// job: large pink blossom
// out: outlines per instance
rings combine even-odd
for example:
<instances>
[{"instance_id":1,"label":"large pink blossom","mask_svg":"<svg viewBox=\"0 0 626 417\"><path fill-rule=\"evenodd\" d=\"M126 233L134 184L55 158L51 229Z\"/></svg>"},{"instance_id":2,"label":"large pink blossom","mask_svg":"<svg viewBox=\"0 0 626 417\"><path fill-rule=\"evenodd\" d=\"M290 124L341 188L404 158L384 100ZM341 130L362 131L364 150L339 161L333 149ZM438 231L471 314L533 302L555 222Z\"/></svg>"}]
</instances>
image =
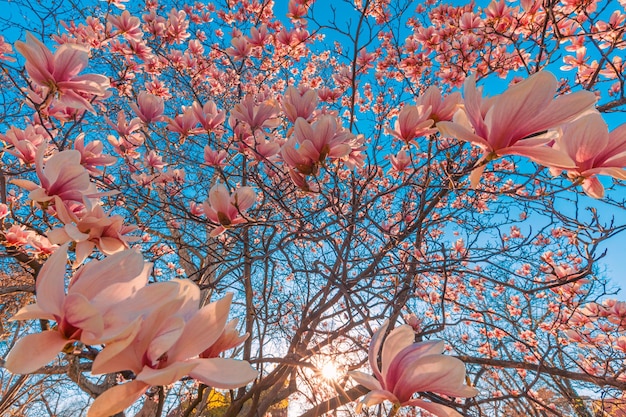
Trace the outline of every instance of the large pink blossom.
<instances>
[{"instance_id":1,"label":"large pink blossom","mask_svg":"<svg viewBox=\"0 0 626 417\"><path fill-rule=\"evenodd\" d=\"M67 43L60 46L54 54L40 41L28 33L26 43L19 41L15 43L15 48L26 58L26 70L34 83L48 90L49 93L58 93L61 102L66 106L79 109L84 109L95 112L89 100L95 96L103 97L110 85L109 80L106 76L95 74L77 75L88 66L89 53L87 48L76 44Z\"/></svg>"},{"instance_id":2,"label":"large pink blossom","mask_svg":"<svg viewBox=\"0 0 626 417\"><path fill-rule=\"evenodd\" d=\"M410 325L403 325L391 331L383 344L382 338L388 326L387 321L372 337L369 352L369 364L375 375L373 376L355 370L349 373L352 378L370 390L358 405L357 412L360 412L361 407L375 405L387 400L399 406L417 406L441 417L461 417L456 411L443 405L429 402L413 397L415 393L426 392L453 397L471 397L478 394L477 389L465 385L465 366L459 359L443 355L443 341L433 341L414 343L415 334ZM378 364L378 360L382 344L381 362L382 368Z\"/></svg>"},{"instance_id":3,"label":"large pink blossom","mask_svg":"<svg viewBox=\"0 0 626 417\"><path fill-rule=\"evenodd\" d=\"M71 279L66 294L65 287L65 274L67 258L67 244L56 250L46 262L37 277L36 286L37 302L20 309L11 320L21 320L44 319L56 322L55 329L27 335L18 341L6 358L5 366L10 372L24 374L34 372L54 359L68 343L79 340L86 344L100 344L123 333L130 323L113 319L116 304L132 296L135 291L147 284L148 268L139 252L131 250L120 252L102 261L92 261L77 271Z\"/></svg>"},{"instance_id":4,"label":"large pink blossom","mask_svg":"<svg viewBox=\"0 0 626 417\"><path fill-rule=\"evenodd\" d=\"M256 194L251 187L242 187L238 189L231 195L223 184L216 184L210 190L208 200L203 203L204 212L208 219L218 225L211 233L211 238L221 234L228 228L234 225L242 223L246 221L242 216L248 208L252 206L256 199Z\"/></svg>"},{"instance_id":5,"label":"large pink blossom","mask_svg":"<svg viewBox=\"0 0 626 417\"><path fill-rule=\"evenodd\" d=\"M67 150L56 153L44 162L44 156L47 146L40 146L37 151L36 160L36 173L40 182L40 186L29 180L18 179L11 181L15 184L30 191L29 198L37 203L47 203L57 199L63 202L75 202L82 203L84 198L94 197L98 192L94 184L90 182L89 172L81 165L82 154L76 150Z\"/></svg>"},{"instance_id":6,"label":"large pink blossom","mask_svg":"<svg viewBox=\"0 0 626 417\"><path fill-rule=\"evenodd\" d=\"M257 372L245 361L212 357L207 359L198 356L219 341L225 330L231 302L232 294L199 309L200 289L190 281L175 280L148 286L133 300L133 304L151 305L153 310L144 316L135 333L108 344L94 361L92 372L96 374L130 370L136 375L134 380L111 388L96 399L88 413L88 417L107 417L129 407L151 386L169 385L188 375L214 388L234 389L245 385L257 377ZM159 287L172 287L174 291L162 292ZM156 290L155 294L148 294L152 290Z\"/></svg>"},{"instance_id":7,"label":"large pink blossom","mask_svg":"<svg viewBox=\"0 0 626 417\"><path fill-rule=\"evenodd\" d=\"M594 198L603 198L605 189L598 179L596 175L605 175L622 180L626 180L626 170L622 169L626 166L626 124L621 125L609 133L607 125L599 113L593 112L563 127L561 135L556 139L555 147L569 156L575 163L576 167L567 170L568 177L582 182L582 187L586 194Z\"/></svg>"},{"instance_id":8,"label":"large pink blossom","mask_svg":"<svg viewBox=\"0 0 626 417\"><path fill-rule=\"evenodd\" d=\"M595 94L587 91L582 91L555 98L558 82L550 72L542 71L511 87L504 93L484 101L473 76L467 79L464 86L464 97L465 113L457 113L453 122L442 121L436 125L442 134L468 142L483 149L484 159L490 160L505 155L518 155L527 157L540 164L551 167L572 168L575 163L566 155L546 145L553 140L554 135L547 131L573 120L591 109L596 100ZM475 184L482 173L480 168L472 179Z\"/></svg>"}]
</instances>

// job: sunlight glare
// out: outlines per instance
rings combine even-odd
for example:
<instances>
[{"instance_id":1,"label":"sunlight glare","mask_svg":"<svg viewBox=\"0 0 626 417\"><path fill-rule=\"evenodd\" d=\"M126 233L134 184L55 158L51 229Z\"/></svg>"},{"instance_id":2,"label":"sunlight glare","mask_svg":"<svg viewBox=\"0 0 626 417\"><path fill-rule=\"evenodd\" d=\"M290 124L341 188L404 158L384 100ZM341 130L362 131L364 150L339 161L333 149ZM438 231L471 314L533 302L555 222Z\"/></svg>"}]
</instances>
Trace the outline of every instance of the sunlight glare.
<instances>
[{"instance_id":1,"label":"sunlight glare","mask_svg":"<svg viewBox=\"0 0 626 417\"><path fill-rule=\"evenodd\" d=\"M331 362L327 362L321 367L320 372L321 376L325 379L330 380L337 380L339 376L339 372L335 363Z\"/></svg>"}]
</instances>

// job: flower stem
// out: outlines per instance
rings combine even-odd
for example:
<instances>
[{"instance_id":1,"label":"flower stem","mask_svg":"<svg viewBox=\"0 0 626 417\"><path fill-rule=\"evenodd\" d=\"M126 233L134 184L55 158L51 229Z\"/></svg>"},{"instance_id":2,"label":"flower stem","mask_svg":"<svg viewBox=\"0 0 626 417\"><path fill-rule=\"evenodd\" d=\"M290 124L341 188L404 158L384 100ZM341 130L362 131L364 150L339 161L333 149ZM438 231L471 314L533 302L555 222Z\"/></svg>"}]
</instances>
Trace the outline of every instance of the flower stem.
<instances>
[{"instance_id":1,"label":"flower stem","mask_svg":"<svg viewBox=\"0 0 626 417\"><path fill-rule=\"evenodd\" d=\"M387 417L392 417L396 416L397 413L401 407L400 404L396 403L397 404L394 404L392 409L390 411Z\"/></svg>"}]
</instances>

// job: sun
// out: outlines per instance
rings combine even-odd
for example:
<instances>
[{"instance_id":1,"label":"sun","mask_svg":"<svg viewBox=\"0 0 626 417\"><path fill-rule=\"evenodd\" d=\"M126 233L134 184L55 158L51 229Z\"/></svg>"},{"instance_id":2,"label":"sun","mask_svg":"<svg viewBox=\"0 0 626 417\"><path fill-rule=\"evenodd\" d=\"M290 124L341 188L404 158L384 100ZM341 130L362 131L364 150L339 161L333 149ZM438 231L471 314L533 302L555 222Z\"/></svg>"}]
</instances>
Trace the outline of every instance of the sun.
<instances>
[{"instance_id":1,"label":"sun","mask_svg":"<svg viewBox=\"0 0 626 417\"><path fill-rule=\"evenodd\" d=\"M323 378L329 380L336 380L339 378L340 374L335 363L331 362L326 362L320 369L320 373Z\"/></svg>"}]
</instances>

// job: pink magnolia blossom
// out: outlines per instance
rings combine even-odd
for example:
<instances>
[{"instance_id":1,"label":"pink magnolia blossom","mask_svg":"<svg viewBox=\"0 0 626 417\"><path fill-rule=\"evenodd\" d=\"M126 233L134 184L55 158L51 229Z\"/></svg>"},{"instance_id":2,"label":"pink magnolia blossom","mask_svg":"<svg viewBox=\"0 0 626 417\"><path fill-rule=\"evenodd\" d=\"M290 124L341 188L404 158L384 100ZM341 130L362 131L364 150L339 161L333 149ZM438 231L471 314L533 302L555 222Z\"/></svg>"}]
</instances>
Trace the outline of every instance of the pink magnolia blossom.
<instances>
[{"instance_id":1,"label":"pink magnolia blossom","mask_svg":"<svg viewBox=\"0 0 626 417\"><path fill-rule=\"evenodd\" d=\"M236 104L231 112L231 117L248 125L252 131L261 128L266 127L270 128L275 127L279 124L279 120L276 117L278 109L275 103L270 100L257 104L251 95L247 95L240 103Z\"/></svg>"},{"instance_id":2,"label":"pink magnolia blossom","mask_svg":"<svg viewBox=\"0 0 626 417\"><path fill-rule=\"evenodd\" d=\"M621 125L609 133L607 125L599 114L595 112L584 116L562 127L562 133L556 140L555 148L560 150L569 156L575 163L576 167L567 170L568 176L573 180L581 181L584 192L592 198L603 198L605 189L596 176L605 175L622 180L626 180L626 172L623 168L626 164L626 124Z\"/></svg>"},{"instance_id":3,"label":"pink magnolia blossom","mask_svg":"<svg viewBox=\"0 0 626 417\"><path fill-rule=\"evenodd\" d=\"M66 226L49 231L48 237L53 244L63 244L70 241L76 242L75 250L76 254L74 266L78 266L89 256L96 247L106 255L112 255L129 248L129 242L136 239L126 235L136 230L136 226L125 225L122 216L116 215L111 216L105 212L101 205L97 204L92 206L87 202L85 212L80 213L80 217L64 208L60 208L57 213L59 218Z\"/></svg>"},{"instance_id":4,"label":"pink magnolia blossom","mask_svg":"<svg viewBox=\"0 0 626 417\"><path fill-rule=\"evenodd\" d=\"M117 16L110 14L107 19L110 24L118 30L112 35L123 35L127 39L137 42L141 42L143 35L140 25L141 25L139 18L132 16L126 9L120 16Z\"/></svg>"},{"instance_id":5,"label":"pink magnolia blossom","mask_svg":"<svg viewBox=\"0 0 626 417\"><path fill-rule=\"evenodd\" d=\"M460 93L456 92L442 98L440 89L435 86L430 86L423 95L419 96L416 101L417 106L421 105L430 110L429 114L427 118L433 120L435 124L441 121L451 121L455 113L459 108L461 104L461 98Z\"/></svg>"},{"instance_id":6,"label":"pink magnolia blossom","mask_svg":"<svg viewBox=\"0 0 626 417\"><path fill-rule=\"evenodd\" d=\"M130 105L141 121L147 124L163 120L164 104L163 98L144 91L137 96L137 103L130 103Z\"/></svg>"},{"instance_id":7,"label":"pink magnolia blossom","mask_svg":"<svg viewBox=\"0 0 626 417\"><path fill-rule=\"evenodd\" d=\"M387 400L399 406L416 406L441 417L460 417L459 413L446 406L429 402L413 397L414 393L426 392L453 397L471 397L478 394L477 389L465 385L465 368L463 362L455 358L442 355L444 345L442 341L433 341L414 343L415 334L410 325L403 325L391 331L383 344L382 338L388 326L386 321L372 337L369 352L369 364L375 375L373 376L354 370L348 374L356 381L371 390L361 401L356 409L359 413L362 406L371 406ZM378 357L382 345L381 368L378 364Z\"/></svg>"},{"instance_id":8,"label":"pink magnolia blossom","mask_svg":"<svg viewBox=\"0 0 626 417\"><path fill-rule=\"evenodd\" d=\"M99 139L91 142L86 145L84 143L84 133L79 134L74 143L74 149L81 153L81 165L85 167L92 175L101 175L102 171L95 167L99 166L110 166L116 164L117 158L111 155L103 154L104 145Z\"/></svg>"},{"instance_id":9,"label":"pink magnolia blossom","mask_svg":"<svg viewBox=\"0 0 626 417\"><path fill-rule=\"evenodd\" d=\"M225 330L232 294L199 309L200 289L190 281L174 280L169 282L150 285L132 302L154 307L143 318L135 333L108 344L97 357L93 364L92 373L99 374L130 370L136 375L134 380L111 388L96 399L89 410L88 417L107 417L129 407L151 386L170 385L187 375L214 388L234 389L245 385L257 377L258 373L247 362L213 357L203 358L198 356L218 342ZM162 292L159 287L180 286L177 291ZM152 289L156 294L148 294Z\"/></svg>"},{"instance_id":10,"label":"pink magnolia blossom","mask_svg":"<svg viewBox=\"0 0 626 417\"><path fill-rule=\"evenodd\" d=\"M214 167L221 167L226 166L225 160L228 154L225 150L215 151L207 144L204 149L204 160L206 165Z\"/></svg>"},{"instance_id":11,"label":"pink magnolia blossom","mask_svg":"<svg viewBox=\"0 0 626 417\"><path fill-rule=\"evenodd\" d=\"M389 133L407 143L412 142L415 138L428 135L437 131L431 128L434 122L429 118L431 113L431 106L426 107L423 105L407 105L402 108L398 116L398 119L395 123L394 130L386 129Z\"/></svg>"},{"instance_id":12,"label":"pink magnolia blossom","mask_svg":"<svg viewBox=\"0 0 626 417\"><path fill-rule=\"evenodd\" d=\"M27 306L18 311L12 320L22 320L43 319L56 321L56 329L27 335L18 341L7 357L5 366L10 372L23 374L31 373L53 360L56 356L68 343L79 340L86 344L99 344L117 336L125 330L128 324L110 320L116 304L126 299L147 283L148 269L140 253L132 250L121 252L102 261L92 261L77 271L71 279L66 294L65 289L65 269L67 258L67 244L55 251L43 266L37 278L36 284L37 302Z\"/></svg>"},{"instance_id":13,"label":"pink magnolia blossom","mask_svg":"<svg viewBox=\"0 0 626 417\"><path fill-rule=\"evenodd\" d=\"M289 86L281 104L283 111L289 120L294 124L299 117L308 120L312 115L318 100L318 96L315 90L307 89L303 89L299 90L292 86Z\"/></svg>"},{"instance_id":14,"label":"pink magnolia blossom","mask_svg":"<svg viewBox=\"0 0 626 417\"><path fill-rule=\"evenodd\" d=\"M168 122L167 129L173 132L180 134L183 141L190 135L195 134L200 132L196 129L197 123L198 125L198 120L194 111L191 107L187 108L183 107L183 114L176 115L174 119L166 118Z\"/></svg>"},{"instance_id":15,"label":"pink magnolia blossom","mask_svg":"<svg viewBox=\"0 0 626 417\"><path fill-rule=\"evenodd\" d=\"M42 146L46 147L48 134L43 126L39 125L28 125L24 130L13 127L10 128L5 135L0 134L0 139L8 145L4 150L18 158L21 164L31 164L35 163L38 148Z\"/></svg>"},{"instance_id":16,"label":"pink magnolia blossom","mask_svg":"<svg viewBox=\"0 0 626 417\"><path fill-rule=\"evenodd\" d=\"M221 133L222 128L221 127L225 120L225 111L218 111L216 104L212 101L208 101L202 107L198 102L194 102L192 109L197 119L203 128L207 131L216 131L216 133Z\"/></svg>"},{"instance_id":17,"label":"pink magnolia blossom","mask_svg":"<svg viewBox=\"0 0 626 417\"><path fill-rule=\"evenodd\" d=\"M104 96L106 91L110 86L109 80L106 76L95 74L78 75L88 64L88 49L80 45L67 43L60 46L54 54L40 41L28 33L26 43L19 41L15 43L15 47L26 59L26 69L31 79L38 85L47 89L53 93L58 93L62 102L67 106L80 109L84 109L95 112L89 101L93 96Z\"/></svg>"},{"instance_id":18,"label":"pink magnolia blossom","mask_svg":"<svg viewBox=\"0 0 626 417\"><path fill-rule=\"evenodd\" d=\"M411 163L411 158L403 148L396 156L392 155L389 156L389 159L392 165L392 170L395 172L404 172Z\"/></svg>"},{"instance_id":19,"label":"pink magnolia blossom","mask_svg":"<svg viewBox=\"0 0 626 417\"><path fill-rule=\"evenodd\" d=\"M256 194L251 187L242 187L238 189L231 195L223 184L216 184L210 190L208 200L203 203L204 213L211 222L219 225L211 232L210 236L215 237L221 234L228 228L234 225L243 223L246 221L242 216L248 208L252 206L256 199Z\"/></svg>"},{"instance_id":20,"label":"pink magnolia blossom","mask_svg":"<svg viewBox=\"0 0 626 417\"><path fill-rule=\"evenodd\" d=\"M563 124L573 120L592 108L596 100L595 94L587 91L578 92L554 98L557 88L557 80L550 72L542 71L511 87L503 93L489 100L482 100L481 90L476 87L474 76L467 78L464 87L464 95L465 113L456 115L454 122L440 122L436 125L442 134L469 142L483 149L484 154L483 159L490 160L505 155L518 155L527 157L540 164L551 167L570 168L574 167L573 161L566 155L546 145L554 138L547 130L556 128ZM481 169L476 170L471 179L474 185L478 182L485 164L481 164Z\"/></svg>"},{"instance_id":21,"label":"pink magnolia blossom","mask_svg":"<svg viewBox=\"0 0 626 417\"><path fill-rule=\"evenodd\" d=\"M43 159L46 147L42 146L37 150L36 167L36 173L40 181L40 186L29 180L18 179L11 181L15 184L30 191L29 198L37 203L47 203L56 199L65 202L77 202L82 203L84 197L93 197L98 193L94 184L90 182L89 172L81 165L81 153L76 150L67 150L54 154L44 163Z\"/></svg>"}]
</instances>

